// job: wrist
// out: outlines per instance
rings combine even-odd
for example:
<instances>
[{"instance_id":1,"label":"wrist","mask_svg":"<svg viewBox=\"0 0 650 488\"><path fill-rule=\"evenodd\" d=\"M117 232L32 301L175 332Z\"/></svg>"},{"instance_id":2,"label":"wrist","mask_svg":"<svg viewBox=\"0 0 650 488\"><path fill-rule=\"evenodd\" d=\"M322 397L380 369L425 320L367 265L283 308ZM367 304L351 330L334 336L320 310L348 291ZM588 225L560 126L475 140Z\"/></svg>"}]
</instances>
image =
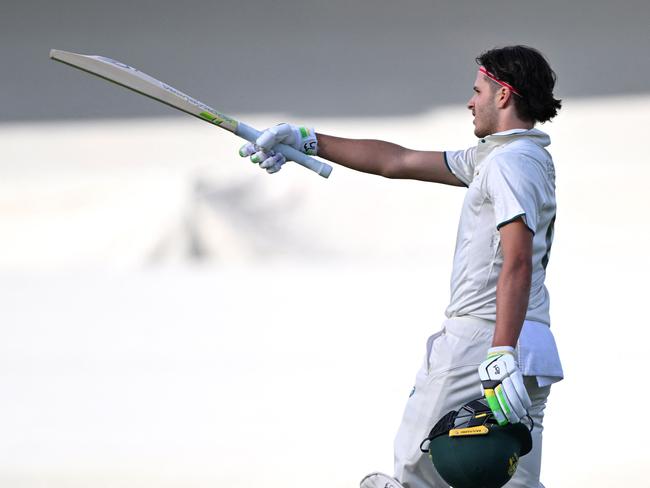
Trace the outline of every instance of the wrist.
<instances>
[{"instance_id":1,"label":"wrist","mask_svg":"<svg viewBox=\"0 0 650 488\"><path fill-rule=\"evenodd\" d=\"M516 327L497 322L491 345L493 347L505 347L507 346L515 348L517 344L521 329L521 327Z\"/></svg>"},{"instance_id":2,"label":"wrist","mask_svg":"<svg viewBox=\"0 0 650 488\"><path fill-rule=\"evenodd\" d=\"M514 347L510 346L494 346L489 348L487 354L487 358L489 358L505 354L509 354L516 357L516 352Z\"/></svg>"}]
</instances>

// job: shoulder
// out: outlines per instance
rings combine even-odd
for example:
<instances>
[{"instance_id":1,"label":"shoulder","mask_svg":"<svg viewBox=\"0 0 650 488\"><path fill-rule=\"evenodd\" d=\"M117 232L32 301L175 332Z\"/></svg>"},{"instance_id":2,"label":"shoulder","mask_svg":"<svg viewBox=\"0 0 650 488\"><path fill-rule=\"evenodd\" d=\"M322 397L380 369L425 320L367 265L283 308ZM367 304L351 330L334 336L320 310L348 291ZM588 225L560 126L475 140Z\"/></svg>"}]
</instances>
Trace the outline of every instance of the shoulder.
<instances>
[{"instance_id":1,"label":"shoulder","mask_svg":"<svg viewBox=\"0 0 650 488\"><path fill-rule=\"evenodd\" d=\"M454 151L444 151L444 160L448 170L458 178L465 186L469 186L473 179L473 174L476 163L476 146L474 146L466 149Z\"/></svg>"},{"instance_id":2,"label":"shoulder","mask_svg":"<svg viewBox=\"0 0 650 488\"><path fill-rule=\"evenodd\" d=\"M496 173L511 178L516 178L530 180L550 180L554 183L555 174L552 159L550 155L545 149L534 143L523 138L511 142L497 149L492 156L486 166L486 173Z\"/></svg>"},{"instance_id":3,"label":"shoulder","mask_svg":"<svg viewBox=\"0 0 650 488\"><path fill-rule=\"evenodd\" d=\"M456 164L473 165L475 164L476 156L476 145L468 148L460 150L448 150L444 151L445 160L448 165L456 163Z\"/></svg>"},{"instance_id":4,"label":"shoulder","mask_svg":"<svg viewBox=\"0 0 650 488\"><path fill-rule=\"evenodd\" d=\"M521 137L512 141L502 147L502 153L511 155L515 157L519 156L528 158L537 161L544 161L552 158L549 153L545 148L534 142L530 139L525 137Z\"/></svg>"}]
</instances>

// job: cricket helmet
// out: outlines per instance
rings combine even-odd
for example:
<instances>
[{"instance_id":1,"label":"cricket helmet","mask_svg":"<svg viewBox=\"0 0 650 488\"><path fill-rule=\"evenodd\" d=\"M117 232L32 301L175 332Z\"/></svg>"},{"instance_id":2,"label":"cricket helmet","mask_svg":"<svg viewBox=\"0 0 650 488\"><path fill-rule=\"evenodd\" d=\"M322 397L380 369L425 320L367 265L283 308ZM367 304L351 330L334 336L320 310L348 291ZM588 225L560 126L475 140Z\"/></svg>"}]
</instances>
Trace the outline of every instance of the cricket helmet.
<instances>
[{"instance_id":1,"label":"cricket helmet","mask_svg":"<svg viewBox=\"0 0 650 488\"><path fill-rule=\"evenodd\" d=\"M499 426L484 398L467 403L457 411L450 411L438 421L427 438L422 441L420 448L423 452L428 452L436 469L442 478L454 488L500 488L509 481L517 469L519 458L532 450L532 440L530 432L532 428L532 421L529 417L531 428L522 423Z\"/></svg>"}]
</instances>

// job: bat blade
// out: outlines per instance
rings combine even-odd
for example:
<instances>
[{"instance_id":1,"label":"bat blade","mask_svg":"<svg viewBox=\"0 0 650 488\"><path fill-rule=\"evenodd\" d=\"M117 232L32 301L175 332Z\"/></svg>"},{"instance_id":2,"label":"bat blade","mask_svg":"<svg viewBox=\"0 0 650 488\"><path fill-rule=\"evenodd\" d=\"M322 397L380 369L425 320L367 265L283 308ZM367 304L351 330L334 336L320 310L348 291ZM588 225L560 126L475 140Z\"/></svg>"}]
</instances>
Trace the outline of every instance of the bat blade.
<instances>
[{"instance_id":1,"label":"bat blade","mask_svg":"<svg viewBox=\"0 0 650 488\"><path fill-rule=\"evenodd\" d=\"M185 112L208 122L235 133L238 125L237 121L220 113L214 109L175 88L140 71L126 64L103 56L85 55L53 49L50 53L50 58L92 74Z\"/></svg>"},{"instance_id":2,"label":"bat blade","mask_svg":"<svg viewBox=\"0 0 650 488\"><path fill-rule=\"evenodd\" d=\"M221 128L229 131L251 142L255 142L260 132L245 124L219 112L206 104L157 79L126 64L103 56L79 54L60 50L52 49L50 53L50 58L104 79L182 111ZM288 158L327 178L333 169L327 164L306 155L292 147L284 145L278 145L275 149L283 153Z\"/></svg>"}]
</instances>

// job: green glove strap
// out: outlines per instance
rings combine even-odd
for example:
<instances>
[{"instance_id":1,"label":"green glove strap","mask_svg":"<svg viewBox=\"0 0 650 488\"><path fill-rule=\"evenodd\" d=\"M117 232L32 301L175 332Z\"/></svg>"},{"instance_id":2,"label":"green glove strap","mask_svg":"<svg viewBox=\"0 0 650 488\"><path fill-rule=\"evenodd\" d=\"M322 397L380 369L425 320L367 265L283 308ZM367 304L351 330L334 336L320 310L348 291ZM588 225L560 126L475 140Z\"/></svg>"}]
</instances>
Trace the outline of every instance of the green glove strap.
<instances>
[{"instance_id":1,"label":"green glove strap","mask_svg":"<svg viewBox=\"0 0 650 488\"><path fill-rule=\"evenodd\" d=\"M503 413L500 405L496 397L495 391L492 389L485 389L485 397L487 401L489 406L493 413L499 425L505 425L509 422Z\"/></svg>"}]
</instances>

